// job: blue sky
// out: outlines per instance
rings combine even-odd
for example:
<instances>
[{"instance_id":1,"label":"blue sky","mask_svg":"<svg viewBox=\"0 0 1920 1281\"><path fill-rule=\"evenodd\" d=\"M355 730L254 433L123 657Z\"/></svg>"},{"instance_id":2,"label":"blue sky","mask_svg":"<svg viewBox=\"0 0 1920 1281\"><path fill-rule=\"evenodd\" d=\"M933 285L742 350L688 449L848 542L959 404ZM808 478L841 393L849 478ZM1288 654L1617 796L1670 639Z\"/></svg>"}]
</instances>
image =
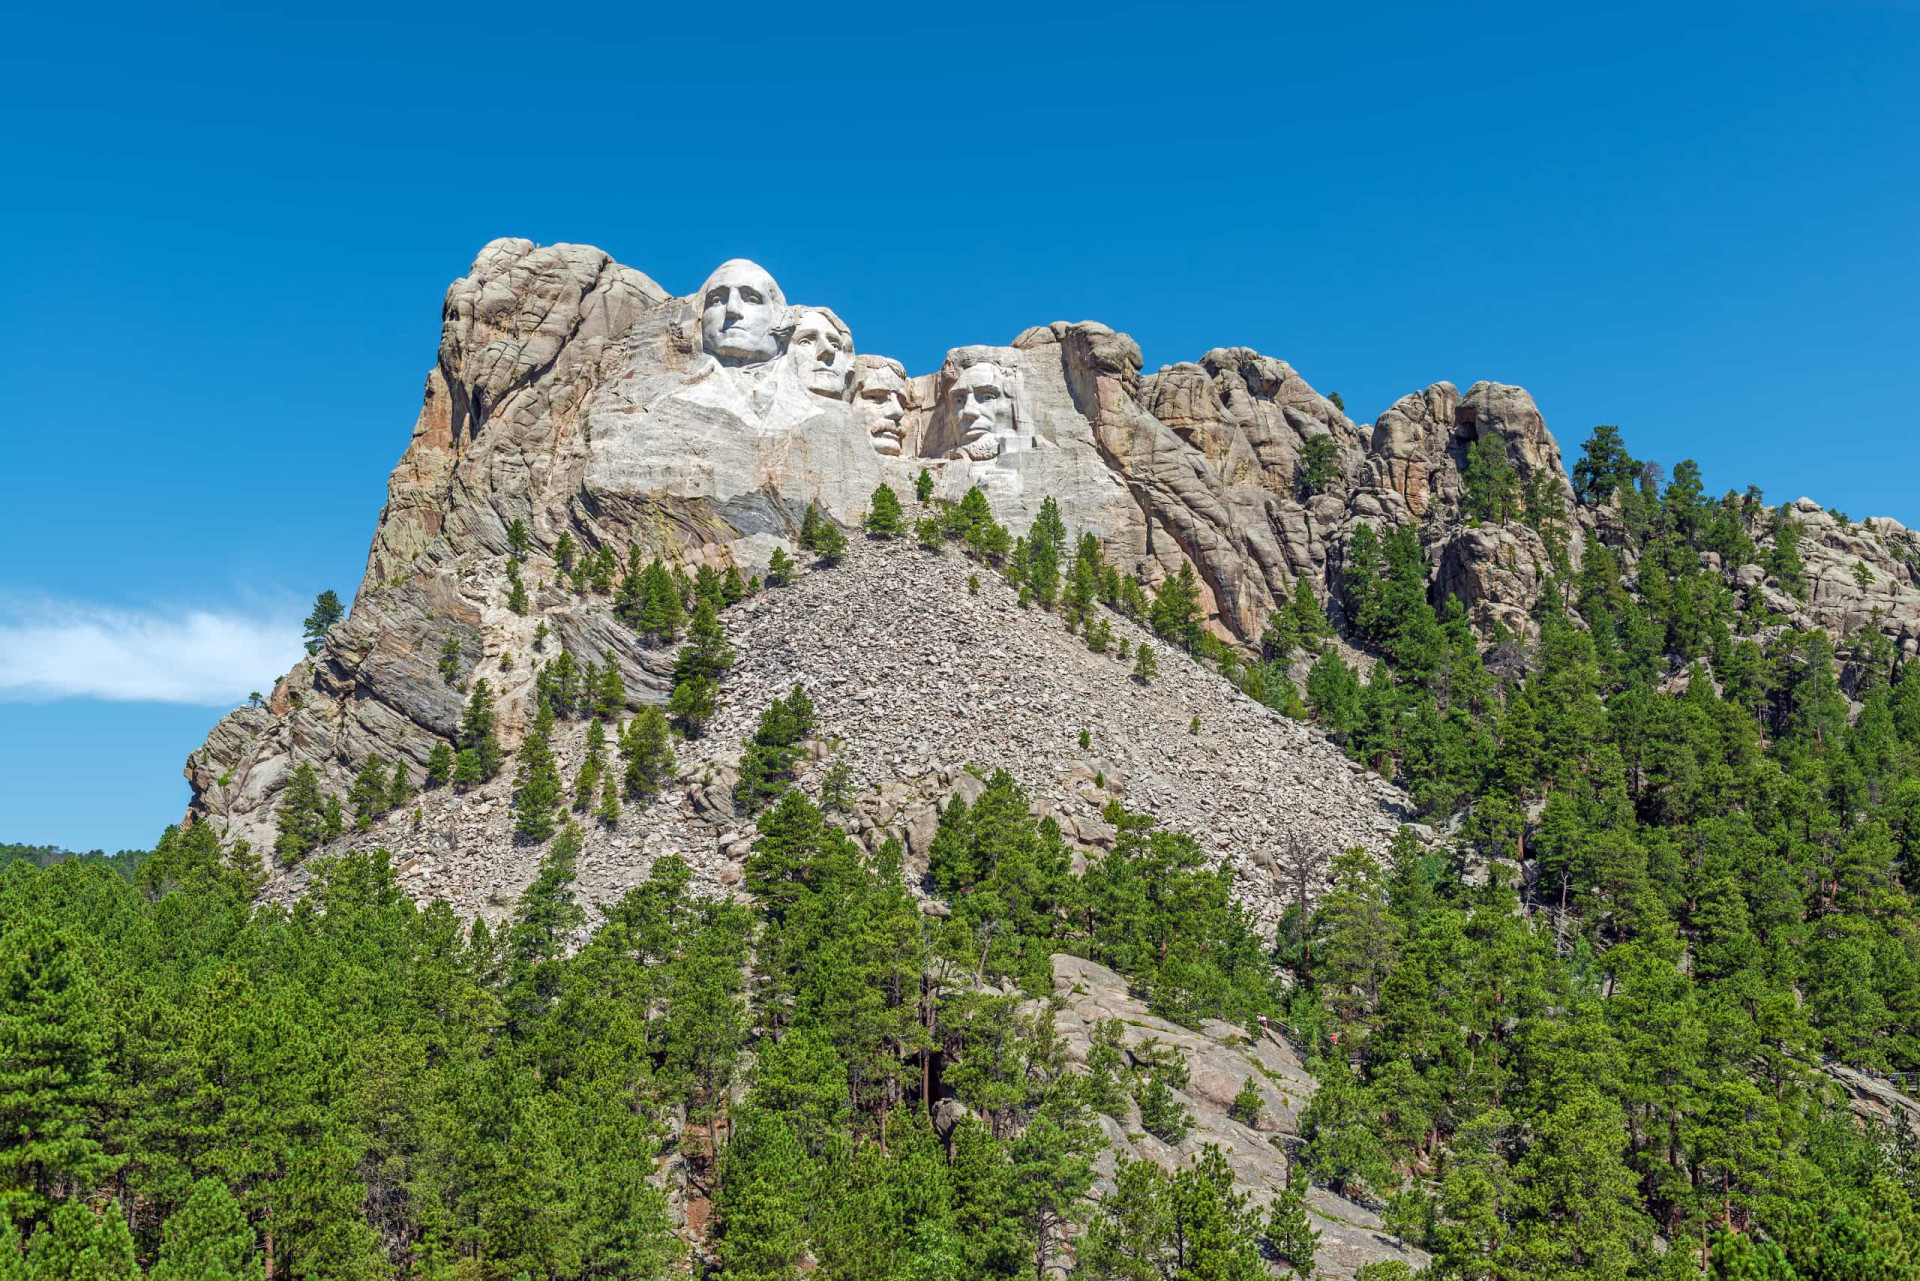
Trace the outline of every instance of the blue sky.
<instances>
[{"instance_id":1,"label":"blue sky","mask_svg":"<svg viewBox=\"0 0 1920 1281\"><path fill-rule=\"evenodd\" d=\"M1284 357L1363 420L1430 381L1496 379L1529 387L1570 457L1595 422L1619 423L1637 456L1698 459L1710 487L1743 486L1920 523L1909 480L1920 460L1911 396L1920 294L1920 10L1909 4L1130 6L992 6L465 6L431 18L394 6L311 9L43 6L13 12L0 58L0 339L11 357L0 522L0 840L146 846L187 799L179 765L223 709L285 668L314 593L351 590L434 353L441 293L487 239L594 242L678 293L730 255L763 261L792 297L832 304L866 350L927 370L952 344L1005 341L1030 323L1095 317L1135 335L1150 367L1236 344Z\"/></svg>"}]
</instances>

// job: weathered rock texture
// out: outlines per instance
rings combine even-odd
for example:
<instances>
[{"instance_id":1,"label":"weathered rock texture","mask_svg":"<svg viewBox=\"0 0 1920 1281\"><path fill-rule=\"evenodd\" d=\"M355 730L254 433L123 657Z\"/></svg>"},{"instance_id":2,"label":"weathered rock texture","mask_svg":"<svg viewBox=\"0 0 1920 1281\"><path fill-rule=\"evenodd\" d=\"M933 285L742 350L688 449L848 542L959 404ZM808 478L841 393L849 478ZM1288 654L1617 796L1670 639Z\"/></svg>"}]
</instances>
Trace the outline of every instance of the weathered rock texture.
<instances>
[{"instance_id":1,"label":"weathered rock texture","mask_svg":"<svg viewBox=\"0 0 1920 1281\"><path fill-rule=\"evenodd\" d=\"M1115 971L1081 958L1057 954L1053 959L1055 998L1054 1024L1072 1068L1085 1072L1096 1023L1120 1020L1125 1051L1130 1054L1155 1041L1155 1051L1176 1050L1186 1062L1190 1083L1173 1094L1193 1117L1192 1130L1175 1146L1143 1131L1135 1108L1125 1122L1099 1115L1109 1146L1096 1161L1096 1194L1108 1193L1119 1158L1148 1159L1170 1169L1181 1167L1211 1144L1224 1153L1238 1187L1262 1207L1286 1187L1291 1151L1299 1136L1299 1114L1318 1086L1295 1050L1274 1030L1254 1039L1245 1029L1213 1019L1192 1030L1152 1015ZM1397 1259L1418 1270L1426 1265L1428 1256L1391 1236L1376 1213L1317 1186L1309 1191L1307 1205L1313 1226L1321 1235L1315 1259L1316 1276L1347 1279L1368 1263ZM1236 1094L1250 1080L1264 1101L1251 1126L1230 1115Z\"/></svg>"},{"instance_id":2,"label":"weathered rock texture","mask_svg":"<svg viewBox=\"0 0 1920 1281\"><path fill-rule=\"evenodd\" d=\"M1538 533L1522 524L1483 525L1462 519L1463 471L1472 442L1497 436L1523 482L1540 473L1565 486L1561 452L1526 391L1500 383L1436 384L1400 399L1364 430L1280 360L1232 347L1146 375L1134 341L1092 321L1027 329L1006 346L956 347L939 370L912 378L882 356L853 356L852 337L827 308L784 305L776 284L751 264L730 264L773 296L743 322L712 289L681 299L594 248L503 240L488 245L445 298L441 345L411 442L394 471L351 616L276 687L267 707L231 713L188 760L193 810L260 846L271 840L274 799L297 761L313 761L339 791L369 753L410 762L418 780L433 746L453 735L463 696L435 670L442 643L457 638L466 654L462 684L480 671L502 691L502 738L511 749L524 726L537 622L582 659L615 656L635 703L665 698L669 654L643 649L600 598L565 591L549 555L564 532L579 545L753 571L792 540L808 502L852 525L883 480L905 494L923 467L949 499L979 484L1003 522L1023 533L1046 495L1059 500L1070 532L1095 531L1111 559L1150 586L1186 560L1197 568L1211 625L1226 639L1257 638L1276 596L1303 573L1340 617L1336 585L1346 543L1357 525L1416 524L1433 570L1434 593L1460 597L1475 622L1524 634L1550 558ZM1754 565L1726 567L1730 588L1763 597L1798 623L1848 634L1871 625L1920 653L1920 540L1891 520L1847 525L1804 498L1797 504L1811 589L1805 602L1787 596ZM523 618L505 610L507 527L524 520L536 546L525 568L536 608ZM785 351L759 365L715 353L716 332L739 321ZM1308 441L1330 437L1341 476L1321 493L1305 494L1297 475ZM1609 533L1609 511L1572 509L1571 556ZM1032 655L1008 651L999 662L1044 684ZM982 386L1004 397L982 411Z\"/></svg>"},{"instance_id":3,"label":"weathered rock texture","mask_svg":"<svg viewBox=\"0 0 1920 1281\"><path fill-rule=\"evenodd\" d=\"M872 847L897 834L908 849L910 870L921 871L941 806L955 792L973 800L984 787L977 773L1005 767L1028 791L1036 812L1054 815L1067 838L1095 857L1115 836L1100 816L1109 798L1199 837L1210 858L1236 867L1239 896L1269 929L1302 882L1317 895L1332 852L1357 845L1379 852L1412 812L1403 793L1361 769L1316 733L1247 698L1207 668L1162 650L1161 677L1142 686L1113 653L1094 654L1053 615L1023 607L998 576L981 572L979 593L968 591L972 562L907 544L856 539L841 566L811 572L722 613L738 662L724 682L722 707L701 738L678 744L679 784L646 808L629 807L617 828L588 822L579 886L590 903L616 900L666 852L681 856L711 893L736 887L753 833L751 818L736 813L730 796L741 751L768 703L802 683L817 707L816 740L800 784L815 796L829 755L850 765L856 802L846 826ZM500 917L534 873L542 848L514 843L510 770L465 795L433 790L420 798L420 822L407 809L341 840L340 847L387 848L415 898L445 898L464 914ZM578 767L585 727L565 724L555 746L567 778ZM531 618L508 616L522 631L496 640L526 657L504 679L532 665ZM304 871L276 871L273 894L292 895L304 885ZM1146 644L1151 635L1116 619L1116 636ZM635 670L647 670L672 650L639 650Z\"/></svg>"},{"instance_id":4,"label":"weathered rock texture","mask_svg":"<svg viewBox=\"0 0 1920 1281\"><path fill-rule=\"evenodd\" d=\"M809 501L851 525L883 480L904 494L924 467L949 499L979 484L1003 522L1023 533L1046 495L1059 500L1070 532L1095 531L1111 559L1150 586L1186 560L1197 567L1210 623L1222 637L1248 643L1260 633L1275 597L1303 573L1340 617L1337 585L1346 541L1358 525L1416 524L1432 566L1434 594L1460 597L1475 622L1524 634L1550 558L1538 533L1522 524L1483 525L1462 519L1463 468L1474 440L1500 438L1522 482L1540 473L1565 486L1561 451L1527 392L1504 383L1436 384L1402 398L1362 429L1281 360L1233 347L1144 375L1137 344L1101 324L1058 322L1025 330L1007 346L956 347L939 370L912 378L882 356L852 354L852 338L826 308L773 306L749 320L793 347L758 365L715 355L716 328L739 320L707 287L683 299L593 248L496 240L447 292L440 346L411 442L394 471L351 616L276 687L267 707L231 713L188 760L193 810L260 846L271 839L274 801L295 762L313 761L339 791L370 752L410 762L418 780L433 746L453 735L463 696L435 671L441 644L454 637L466 653L462 684L480 671L502 691L502 738L511 749L524 726L533 629L541 620L581 659L615 656L635 702L664 699L669 655L641 648L600 598L564 591L549 555L563 532L580 545L753 571L792 540ZM1804 498L1797 505L1811 589L1805 602L1787 596L1753 564L1724 569L1736 593L1758 593L1798 624L1847 634L1872 625L1920 653L1920 540L1891 520L1847 525ZM525 569L536 606L525 618L505 610L507 527L524 520L536 545ZM1322 493L1305 494L1297 474L1308 440L1331 438L1341 476ZM1609 511L1572 509L1571 556L1609 533ZM1006 669L1034 671L1035 657L1007 651ZM979 418L982 384L1005 396ZM778 288L749 263L742 278Z\"/></svg>"}]
</instances>

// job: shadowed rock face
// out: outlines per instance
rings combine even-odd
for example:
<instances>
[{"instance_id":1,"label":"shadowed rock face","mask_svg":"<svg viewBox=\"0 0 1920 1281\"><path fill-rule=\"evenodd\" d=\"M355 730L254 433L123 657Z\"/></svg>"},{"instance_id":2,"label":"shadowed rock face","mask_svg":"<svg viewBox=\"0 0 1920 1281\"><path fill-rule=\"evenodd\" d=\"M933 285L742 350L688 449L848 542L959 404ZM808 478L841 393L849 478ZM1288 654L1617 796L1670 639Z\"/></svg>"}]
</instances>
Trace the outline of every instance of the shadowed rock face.
<instances>
[{"instance_id":1,"label":"shadowed rock face","mask_svg":"<svg viewBox=\"0 0 1920 1281\"><path fill-rule=\"evenodd\" d=\"M466 683L482 675L498 689L503 744L519 741L532 679L531 629L540 621L581 660L615 661L635 702L664 699L671 654L645 649L611 613L609 597L568 591L552 558L563 533L577 546L755 572L792 541L809 502L851 526L882 482L907 495L923 467L944 499L981 487L1000 521L1022 534L1051 494L1071 533L1095 532L1110 560L1152 586L1187 560L1196 567L1210 624L1224 639L1256 640L1278 595L1303 574L1340 617L1336 585L1346 543L1358 525L1416 524L1440 592L1461 597L1473 621L1525 634L1549 557L1539 534L1519 523L1480 526L1461 521L1462 473L1472 442L1497 436L1522 482L1542 473L1564 487L1561 451L1524 389L1480 381L1463 394L1444 381L1400 399L1368 427L1357 426L1282 360L1231 347L1146 375L1134 341L1094 321L1034 326L1005 346L956 347L938 370L915 376L882 355L856 353L857 332L825 305L788 300L764 268L735 259L684 298L590 247L495 240L446 294L441 340L411 440L393 473L351 617L277 686L267 707L230 714L187 761L195 815L215 815L256 845L271 840L273 800L297 761L314 761L340 792L369 753L411 762L418 782L431 749L455 730ZM1920 650L1920 544L1894 522L1845 526L1804 499L1799 511L1812 590L1805 604L1782 596L1750 566L1727 569L1730 587L1759 592L1801 626L1851 627L1874 618L1911 653ZM524 618L505 610L507 528L521 519L534 543L522 570L534 603ZM1299 482L1310 441L1328 439L1336 477L1311 494ZM1571 556L1609 531L1606 510L1570 511ZM454 685L439 675L439 652L449 638L463 649Z\"/></svg>"}]
</instances>

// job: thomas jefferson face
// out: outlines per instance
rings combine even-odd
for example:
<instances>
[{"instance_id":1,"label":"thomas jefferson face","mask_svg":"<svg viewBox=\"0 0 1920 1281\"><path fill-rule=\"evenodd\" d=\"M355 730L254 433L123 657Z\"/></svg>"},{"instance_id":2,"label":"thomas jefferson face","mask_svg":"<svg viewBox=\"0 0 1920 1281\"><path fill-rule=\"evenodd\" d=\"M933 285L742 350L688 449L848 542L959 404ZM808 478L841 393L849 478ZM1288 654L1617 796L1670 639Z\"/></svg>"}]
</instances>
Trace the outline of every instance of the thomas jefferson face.
<instances>
[{"instance_id":1,"label":"thomas jefferson face","mask_svg":"<svg viewBox=\"0 0 1920 1281\"><path fill-rule=\"evenodd\" d=\"M739 365L766 361L779 354L779 338L775 331L786 302L777 284L765 270L748 260L736 259L722 264L703 286L699 299L702 347L726 365Z\"/></svg>"},{"instance_id":2,"label":"thomas jefferson face","mask_svg":"<svg viewBox=\"0 0 1920 1281\"><path fill-rule=\"evenodd\" d=\"M962 438L961 451L976 459L992 458L997 452L994 438L1013 434L1015 428L1012 405L1005 376L997 366L984 362L969 366L956 381L950 393Z\"/></svg>"},{"instance_id":3,"label":"thomas jefferson face","mask_svg":"<svg viewBox=\"0 0 1920 1281\"><path fill-rule=\"evenodd\" d=\"M808 309L801 314L795 326L788 350L802 384L816 395L844 401L852 375L854 355L850 333L830 314L820 309Z\"/></svg>"},{"instance_id":4,"label":"thomas jefferson face","mask_svg":"<svg viewBox=\"0 0 1920 1281\"><path fill-rule=\"evenodd\" d=\"M881 366L863 371L855 396L856 413L868 428L875 453L897 457L903 450L906 383L891 367Z\"/></svg>"}]
</instances>

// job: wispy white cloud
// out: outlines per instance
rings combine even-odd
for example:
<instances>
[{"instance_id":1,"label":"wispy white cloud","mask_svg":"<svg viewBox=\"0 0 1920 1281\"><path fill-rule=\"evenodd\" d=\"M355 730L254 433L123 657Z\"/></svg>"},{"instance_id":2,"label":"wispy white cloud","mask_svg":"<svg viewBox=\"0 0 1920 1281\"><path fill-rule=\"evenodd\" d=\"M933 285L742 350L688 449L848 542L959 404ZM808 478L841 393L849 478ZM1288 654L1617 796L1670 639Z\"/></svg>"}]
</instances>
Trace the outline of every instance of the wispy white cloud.
<instances>
[{"instance_id":1,"label":"wispy white cloud","mask_svg":"<svg viewBox=\"0 0 1920 1281\"><path fill-rule=\"evenodd\" d=\"M71 697L119 701L146 701L215 706L238 703L250 692L267 688L302 655L300 615L282 610L250 616L191 610L176 614L108 608L61 602L0 600L0 701L35 701Z\"/></svg>"}]
</instances>

